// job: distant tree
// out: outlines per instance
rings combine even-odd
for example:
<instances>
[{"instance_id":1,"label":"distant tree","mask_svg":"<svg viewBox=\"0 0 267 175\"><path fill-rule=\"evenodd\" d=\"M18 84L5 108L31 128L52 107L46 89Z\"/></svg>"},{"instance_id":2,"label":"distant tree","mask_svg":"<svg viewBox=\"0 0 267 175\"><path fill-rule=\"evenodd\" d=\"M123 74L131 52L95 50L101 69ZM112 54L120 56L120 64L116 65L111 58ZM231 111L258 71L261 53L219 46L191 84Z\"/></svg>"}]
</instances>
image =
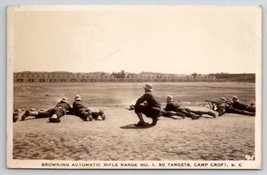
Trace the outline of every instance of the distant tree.
<instances>
[{"instance_id":1,"label":"distant tree","mask_svg":"<svg viewBox=\"0 0 267 175\"><path fill-rule=\"evenodd\" d=\"M197 73L193 73L192 75L194 78L195 79L198 74Z\"/></svg>"},{"instance_id":2,"label":"distant tree","mask_svg":"<svg viewBox=\"0 0 267 175\"><path fill-rule=\"evenodd\" d=\"M126 76L126 74L124 70L119 71L121 72L113 72L112 75L116 78L125 78Z\"/></svg>"},{"instance_id":3,"label":"distant tree","mask_svg":"<svg viewBox=\"0 0 267 175\"><path fill-rule=\"evenodd\" d=\"M111 74L116 78L117 78L117 74L118 73L114 72Z\"/></svg>"},{"instance_id":4,"label":"distant tree","mask_svg":"<svg viewBox=\"0 0 267 175\"><path fill-rule=\"evenodd\" d=\"M124 70L121 70L120 74L120 78L125 78L126 73L125 72Z\"/></svg>"}]
</instances>

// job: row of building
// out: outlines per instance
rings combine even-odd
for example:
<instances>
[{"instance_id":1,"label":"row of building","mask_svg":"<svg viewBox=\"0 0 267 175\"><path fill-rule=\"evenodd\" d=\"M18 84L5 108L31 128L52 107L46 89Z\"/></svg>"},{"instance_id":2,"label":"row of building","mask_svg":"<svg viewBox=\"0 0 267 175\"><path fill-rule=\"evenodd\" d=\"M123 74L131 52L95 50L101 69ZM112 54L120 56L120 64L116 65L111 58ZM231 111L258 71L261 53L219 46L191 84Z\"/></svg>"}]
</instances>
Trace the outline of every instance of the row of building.
<instances>
[{"instance_id":1,"label":"row of building","mask_svg":"<svg viewBox=\"0 0 267 175\"><path fill-rule=\"evenodd\" d=\"M123 78L116 78L115 74L103 73L80 73L60 72L17 72L19 73L14 73L14 82L98 82L105 81L103 82L113 81L138 82L148 81L153 82L161 82L195 81L215 81L216 77L215 76L203 75L188 75L168 74L144 73L136 74L130 73L126 73Z\"/></svg>"}]
</instances>

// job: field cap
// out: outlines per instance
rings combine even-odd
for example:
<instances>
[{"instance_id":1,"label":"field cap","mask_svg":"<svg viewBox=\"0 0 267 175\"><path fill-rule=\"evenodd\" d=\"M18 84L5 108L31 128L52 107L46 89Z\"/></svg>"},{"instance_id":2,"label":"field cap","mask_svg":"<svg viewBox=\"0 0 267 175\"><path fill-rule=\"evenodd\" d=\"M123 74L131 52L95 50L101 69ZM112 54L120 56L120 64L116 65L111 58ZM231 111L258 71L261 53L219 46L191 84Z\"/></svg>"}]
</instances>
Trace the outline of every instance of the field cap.
<instances>
[{"instance_id":1,"label":"field cap","mask_svg":"<svg viewBox=\"0 0 267 175\"><path fill-rule=\"evenodd\" d=\"M80 101L81 100L81 96L80 95L76 95L74 99L76 101Z\"/></svg>"},{"instance_id":2,"label":"field cap","mask_svg":"<svg viewBox=\"0 0 267 175\"><path fill-rule=\"evenodd\" d=\"M224 97L220 97L220 100L225 101L226 101L228 100Z\"/></svg>"},{"instance_id":3,"label":"field cap","mask_svg":"<svg viewBox=\"0 0 267 175\"><path fill-rule=\"evenodd\" d=\"M233 96L232 99L233 100L238 100L238 97L237 96Z\"/></svg>"},{"instance_id":4,"label":"field cap","mask_svg":"<svg viewBox=\"0 0 267 175\"><path fill-rule=\"evenodd\" d=\"M149 83L145 84L146 85L142 88L146 89L151 92L153 87L151 83Z\"/></svg>"},{"instance_id":5,"label":"field cap","mask_svg":"<svg viewBox=\"0 0 267 175\"><path fill-rule=\"evenodd\" d=\"M68 99L67 97L62 97L61 101L67 103Z\"/></svg>"},{"instance_id":6,"label":"field cap","mask_svg":"<svg viewBox=\"0 0 267 175\"><path fill-rule=\"evenodd\" d=\"M173 101L173 97L170 95L169 94L166 98L167 103L168 102Z\"/></svg>"}]
</instances>

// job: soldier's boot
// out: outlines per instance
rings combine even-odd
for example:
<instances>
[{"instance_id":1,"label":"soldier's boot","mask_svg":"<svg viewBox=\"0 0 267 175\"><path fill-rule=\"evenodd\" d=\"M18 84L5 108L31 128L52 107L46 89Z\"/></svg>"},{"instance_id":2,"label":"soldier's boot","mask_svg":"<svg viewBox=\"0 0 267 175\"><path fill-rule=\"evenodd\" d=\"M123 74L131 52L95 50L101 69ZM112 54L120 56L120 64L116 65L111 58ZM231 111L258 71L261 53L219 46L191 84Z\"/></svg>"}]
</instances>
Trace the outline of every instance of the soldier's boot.
<instances>
[{"instance_id":1,"label":"soldier's boot","mask_svg":"<svg viewBox=\"0 0 267 175\"><path fill-rule=\"evenodd\" d=\"M29 116L36 116L34 117L38 116L38 111L34 111L26 110L24 114L22 115L21 120L22 121L23 121Z\"/></svg>"},{"instance_id":2,"label":"soldier's boot","mask_svg":"<svg viewBox=\"0 0 267 175\"><path fill-rule=\"evenodd\" d=\"M154 117L153 119L152 117L152 121L151 126L155 126L156 125L158 121L158 117Z\"/></svg>"},{"instance_id":3,"label":"soldier's boot","mask_svg":"<svg viewBox=\"0 0 267 175\"><path fill-rule=\"evenodd\" d=\"M136 113L139 119L139 123L138 121L137 126L145 126L146 124L143 118L142 113Z\"/></svg>"}]
</instances>

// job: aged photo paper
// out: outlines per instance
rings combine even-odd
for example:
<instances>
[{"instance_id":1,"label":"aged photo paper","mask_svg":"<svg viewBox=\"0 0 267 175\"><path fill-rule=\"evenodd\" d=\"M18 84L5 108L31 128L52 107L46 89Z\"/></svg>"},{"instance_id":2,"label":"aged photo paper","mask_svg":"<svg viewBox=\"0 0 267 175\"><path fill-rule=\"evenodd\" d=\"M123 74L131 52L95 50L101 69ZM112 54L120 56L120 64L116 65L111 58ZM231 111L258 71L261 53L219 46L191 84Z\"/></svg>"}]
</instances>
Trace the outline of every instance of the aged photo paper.
<instances>
[{"instance_id":1,"label":"aged photo paper","mask_svg":"<svg viewBox=\"0 0 267 175\"><path fill-rule=\"evenodd\" d=\"M22 6L7 6L7 162L7 168L72 169L261 169L262 67L262 9L260 5L239 6L227 5L116 5Z\"/></svg>"}]
</instances>

